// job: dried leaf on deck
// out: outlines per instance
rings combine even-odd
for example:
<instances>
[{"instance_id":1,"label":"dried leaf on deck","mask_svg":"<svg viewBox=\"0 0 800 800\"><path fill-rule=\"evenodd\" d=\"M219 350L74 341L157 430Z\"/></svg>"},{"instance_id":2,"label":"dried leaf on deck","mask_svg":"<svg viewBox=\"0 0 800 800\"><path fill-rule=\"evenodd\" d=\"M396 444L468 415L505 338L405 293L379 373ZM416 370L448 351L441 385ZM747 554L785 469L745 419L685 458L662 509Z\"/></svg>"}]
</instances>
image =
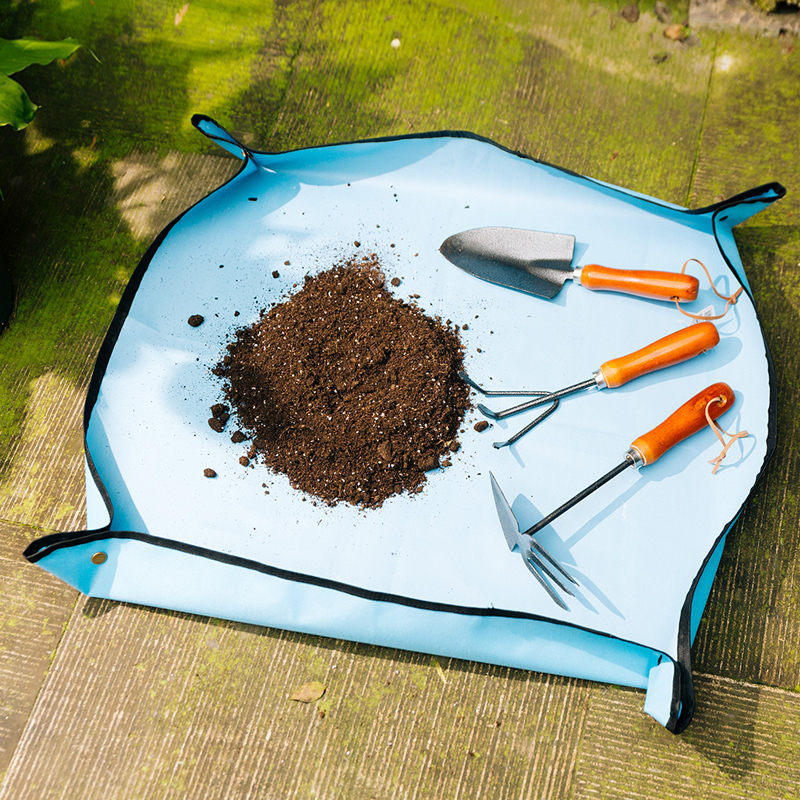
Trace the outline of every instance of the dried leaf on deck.
<instances>
[{"instance_id":1,"label":"dried leaf on deck","mask_svg":"<svg viewBox=\"0 0 800 800\"><path fill-rule=\"evenodd\" d=\"M437 658L432 658L432 663L440 679L444 685L447 685L447 679L444 671L439 662Z\"/></svg>"},{"instance_id":2,"label":"dried leaf on deck","mask_svg":"<svg viewBox=\"0 0 800 800\"><path fill-rule=\"evenodd\" d=\"M175 26L179 26L188 11L190 3L186 3L175 15L174 22Z\"/></svg>"},{"instance_id":3,"label":"dried leaf on deck","mask_svg":"<svg viewBox=\"0 0 800 800\"><path fill-rule=\"evenodd\" d=\"M664 36L670 39L678 41L682 41L688 38L689 34L689 30L686 26L676 23L668 26L664 32Z\"/></svg>"},{"instance_id":4,"label":"dried leaf on deck","mask_svg":"<svg viewBox=\"0 0 800 800\"><path fill-rule=\"evenodd\" d=\"M320 681L312 681L304 684L291 695L291 700L303 703L308 703L313 702L321 698L325 692L326 688Z\"/></svg>"}]
</instances>

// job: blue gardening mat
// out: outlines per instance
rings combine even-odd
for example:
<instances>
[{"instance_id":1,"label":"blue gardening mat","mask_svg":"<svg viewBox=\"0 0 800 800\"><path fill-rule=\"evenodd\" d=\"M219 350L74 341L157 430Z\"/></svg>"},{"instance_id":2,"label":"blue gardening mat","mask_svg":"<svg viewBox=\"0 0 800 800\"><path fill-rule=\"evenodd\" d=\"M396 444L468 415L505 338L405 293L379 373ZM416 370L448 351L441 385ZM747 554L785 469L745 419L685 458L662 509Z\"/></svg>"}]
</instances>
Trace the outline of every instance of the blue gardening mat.
<instances>
[{"instance_id":1,"label":"blue gardening mat","mask_svg":"<svg viewBox=\"0 0 800 800\"><path fill-rule=\"evenodd\" d=\"M473 135L445 133L350 143L276 154L249 151L208 118L197 116L195 126L243 161L238 175L167 226L137 267L101 351L85 405L88 529L47 536L29 545L26 557L89 595L358 641L644 688L645 710L674 732L684 729L694 708L689 650L730 528L765 466L775 441L771 365L730 228L784 195L782 186L770 184L696 212L628 192L519 155ZM452 266L437 250L450 234L481 226L504 226L574 234L575 263L679 271L688 258L703 261L720 293L746 292L718 324L720 345L696 359L612 390L587 392L564 400L555 414L509 449L492 448L539 413L534 410L477 433L478 412L470 412L450 467L430 472L422 493L394 495L377 510L316 504L264 466L244 470L237 462L243 448L208 428L209 406L221 399L221 381L211 373L234 329L256 321L262 308L285 299L304 279L355 253L355 242L379 256L387 280L402 279L394 293L463 326L467 371L488 388L558 389L588 378L601 364L691 323L672 304L586 290L570 283L550 302L484 282ZM493 501L489 473L497 478L523 526L530 525L620 462L633 439L655 426L698 391L720 380L735 390L737 403L720 421L724 429L751 434L735 443L716 476L709 465L720 445L708 427L676 447L651 467L627 470L537 535L580 582L567 611L556 607L505 543ZM691 310L723 306L700 271L701 291ZM193 313L206 318L199 328L186 325ZM213 481L202 475L208 465L219 473Z\"/></svg>"}]
</instances>

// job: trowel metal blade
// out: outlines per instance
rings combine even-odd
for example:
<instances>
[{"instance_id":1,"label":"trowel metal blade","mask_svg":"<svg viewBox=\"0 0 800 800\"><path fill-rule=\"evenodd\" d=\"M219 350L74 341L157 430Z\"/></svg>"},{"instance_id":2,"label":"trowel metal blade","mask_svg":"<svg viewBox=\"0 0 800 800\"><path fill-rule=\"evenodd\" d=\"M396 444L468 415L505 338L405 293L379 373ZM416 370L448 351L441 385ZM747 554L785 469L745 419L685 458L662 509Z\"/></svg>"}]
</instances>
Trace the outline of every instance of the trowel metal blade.
<instances>
[{"instance_id":1,"label":"trowel metal blade","mask_svg":"<svg viewBox=\"0 0 800 800\"><path fill-rule=\"evenodd\" d=\"M490 478L493 496L500 521L502 530L508 546L509 550L513 551L516 546L522 547L520 531L518 522L510 506L493 474L490 471Z\"/></svg>"},{"instance_id":2,"label":"trowel metal blade","mask_svg":"<svg viewBox=\"0 0 800 800\"><path fill-rule=\"evenodd\" d=\"M450 261L463 270L486 281L548 299L555 297L567 279L572 277L572 261L576 237L571 235L501 227L484 227L464 231L448 237L441 245L440 252Z\"/></svg>"}]
</instances>

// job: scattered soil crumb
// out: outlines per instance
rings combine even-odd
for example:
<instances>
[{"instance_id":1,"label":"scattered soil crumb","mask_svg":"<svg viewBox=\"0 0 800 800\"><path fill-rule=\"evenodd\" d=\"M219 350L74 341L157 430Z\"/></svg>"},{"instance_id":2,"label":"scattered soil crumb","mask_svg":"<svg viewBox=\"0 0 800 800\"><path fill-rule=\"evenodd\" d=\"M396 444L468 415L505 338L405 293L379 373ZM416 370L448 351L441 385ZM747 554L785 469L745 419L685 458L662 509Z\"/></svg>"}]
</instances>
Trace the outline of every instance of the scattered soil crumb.
<instances>
[{"instance_id":1,"label":"scattered soil crumb","mask_svg":"<svg viewBox=\"0 0 800 800\"><path fill-rule=\"evenodd\" d=\"M213 374L223 379L223 392L241 428L253 441L249 457L288 477L293 486L333 505L343 501L364 508L378 508L388 497L403 491L421 492L428 471L438 468L441 458L460 449L456 436L470 402L468 388L456 373L463 369L463 348L457 332L387 292L377 257L373 253L367 261L354 257L315 276L306 277L303 287L286 301L264 312L253 325L236 330Z\"/></svg>"},{"instance_id":2,"label":"scattered soil crumb","mask_svg":"<svg viewBox=\"0 0 800 800\"><path fill-rule=\"evenodd\" d=\"M217 475L216 471L210 468L205 468L203 472L204 476L207 478L213 478L217 477Z\"/></svg>"},{"instance_id":3,"label":"scattered soil crumb","mask_svg":"<svg viewBox=\"0 0 800 800\"><path fill-rule=\"evenodd\" d=\"M188 319L188 324L193 327L199 327L204 321L204 316L197 314L192 314Z\"/></svg>"},{"instance_id":4,"label":"scattered soil crumb","mask_svg":"<svg viewBox=\"0 0 800 800\"><path fill-rule=\"evenodd\" d=\"M474 430L478 432L482 432L486 430L489 426L489 421L484 420L477 422L474 426Z\"/></svg>"}]
</instances>

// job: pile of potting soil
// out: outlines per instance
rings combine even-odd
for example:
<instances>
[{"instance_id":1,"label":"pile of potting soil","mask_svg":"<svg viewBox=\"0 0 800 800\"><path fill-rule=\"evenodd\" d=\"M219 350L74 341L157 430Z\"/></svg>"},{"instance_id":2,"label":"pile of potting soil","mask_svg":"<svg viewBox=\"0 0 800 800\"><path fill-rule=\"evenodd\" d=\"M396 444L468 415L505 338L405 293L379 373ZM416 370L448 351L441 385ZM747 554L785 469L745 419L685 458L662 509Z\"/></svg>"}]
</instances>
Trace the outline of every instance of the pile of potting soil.
<instances>
[{"instance_id":1,"label":"pile of potting soil","mask_svg":"<svg viewBox=\"0 0 800 800\"><path fill-rule=\"evenodd\" d=\"M332 505L342 501L364 507L376 507L392 495L405 491L420 491L427 471L450 465L449 454L458 449L457 434L469 402L468 388L456 374L463 368L458 328L426 316L417 306L404 303L387 290L375 255L341 264L305 280L304 286L286 301L263 313L253 325L236 330L223 358L211 371L223 380L224 403L213 405L210 423L219 432L236 427L231 439L244 443L243 466L254 460L287 475L292 485Z\"/></svg>"}]
</instances>

